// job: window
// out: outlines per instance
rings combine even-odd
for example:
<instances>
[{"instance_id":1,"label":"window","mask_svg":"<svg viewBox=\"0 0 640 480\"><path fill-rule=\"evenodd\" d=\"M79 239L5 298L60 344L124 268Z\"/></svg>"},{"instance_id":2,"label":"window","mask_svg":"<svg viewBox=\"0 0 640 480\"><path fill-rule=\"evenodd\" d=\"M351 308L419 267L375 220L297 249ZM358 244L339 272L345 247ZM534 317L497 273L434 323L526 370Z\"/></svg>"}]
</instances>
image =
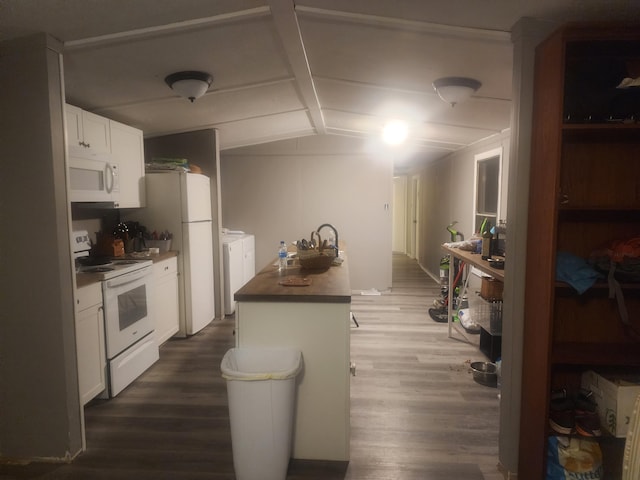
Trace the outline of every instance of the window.
<instances>
[{"instance_id":1,"label":"window","mask_svg":"<svg viewBox=\"0 0 640 480\"><path fill-rule=\"evenodd\" d=\"M475 185L474 208L474 231L479 233L484 221L488 225L493 226L497 225L500 202L501 166L502 148L498 148L475 156Z\"/></svg>"}]
</instances>

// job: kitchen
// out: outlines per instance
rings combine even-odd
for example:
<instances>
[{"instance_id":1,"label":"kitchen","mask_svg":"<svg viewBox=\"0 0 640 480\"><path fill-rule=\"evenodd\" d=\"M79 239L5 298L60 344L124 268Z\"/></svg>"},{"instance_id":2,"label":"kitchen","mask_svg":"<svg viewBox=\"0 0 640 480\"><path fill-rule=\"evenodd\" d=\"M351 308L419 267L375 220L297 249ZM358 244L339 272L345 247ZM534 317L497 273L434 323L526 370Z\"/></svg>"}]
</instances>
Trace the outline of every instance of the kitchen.
<instances>
[{"instance_id":1,"label":"kitchen","mask_svg":"<svg viewBox=\"0 0 640 480\"><path fill-rule=\"evenodd\" d=\"M76 411L66 392L75 390L73 360L67 352L73 343L73 331L62 319L73 317L73 306L61 300L72 298L72 264L68 248L67 207L63 176L62 97L59 78L60 66L52 49L56 48L54 40L32 45L19 61L4 56L3 62L12 67L13 76L2 74L3 85L8 86L2 100L16 114L4 116L3 131L17 141L4 148L7 158L22 158L30 160L12 169L11 180L2 175L3 205L20 204L20 209L3 208L4 224L11 225L12 232L19 231L24 241L19 243L3 237L3 269L12 272L11 281L3 278L3 290L9 299L21 299L20 303L9 303L3 314L20 320L20 324L3 322L3 352L11 359L16 347L6 344L8 338L24 338L27 331L31 343L28 350L37 352L41 362L46 362L56 375L43 375L37 365L25 361L23 374L10 382L15 386L12 394L29 400L33 407L33 417L19 427L3 418L3 431L16 435L22 429L40 432L44 429L55 431L64 424L64 431L74 432L72 444L78 446L79 419L65 413L58 413L46 419L34 396L34 391L47 390L51 408L58 412ZM290 228L277 222L270 237L264 237L264 246L256 261L273 256L280 232L295 239L308 225L292 224ZM461 155L458 163L444 169L445 178L463 178L465 158ZM310 195L324 200L334 198L335 192L329 179ZM446 224L451 218L467 214L455 202L437 215L448 218L446 222L436 222L432 225ZM526 156L526 139L510 143L509 149L521 158ZM350 232L344 236L354 245L363 245L366 251L367 239L359 239L356 233ZM283 195L276 198L277 202L268 201L271 211L288 204L289 199ZM26 119L43 118L41 105L47 105L47 122L39 123ZM25 269L23 265L36 265L43 270L36 279L32 269ZM522 189L512 189L516 194L509 196L509 203L514 202ZM46 142L30 142L32 135L50 140ZM521 43L532 48L536 41L526 38ZM431 250L437 253L437 246L447 238L438 238ZM48 442L39 436L35 446L45 446ZM25 297L23 285L32 285L33 289ZM269 172L273 184L279 183L279 176ZM324 217L320 220L339 224L346 223ZM329 165L327 169L340 171L340 165ZM299 209L297 200L305 196L300 192L293 202ZM42 324L41 318L51 318L55 321ZM57 348L52 349L50 339L56 339ZM447 182L439 184L446 195ZM52 159L45 164L39 163L40 158ZM514 183L521 172L513 172ZM523 74L520 80L525 84L528 77ZM241 225L229 225L230 228L245 228ZM384 279L379 288L389 285ZM14 404L11 396L5 405ZM3 381L10 373L3 371ZM53 433L49 438L55 441L57 436ZM341 206L332 205L337 213ZM364 195L372 193L363 187ZM377 249L368 253L375 257ZM300 215L307 210L300 207ZM359 216L370 212L356 212ZM457 183L450 179L449 186ZM14 358L24 358L16 353ZM32 191L39 191L35 198ZM312 221L312 227L320 222ZM44 234L47 242L41 242Z\"/></svg>"}]
</instances>

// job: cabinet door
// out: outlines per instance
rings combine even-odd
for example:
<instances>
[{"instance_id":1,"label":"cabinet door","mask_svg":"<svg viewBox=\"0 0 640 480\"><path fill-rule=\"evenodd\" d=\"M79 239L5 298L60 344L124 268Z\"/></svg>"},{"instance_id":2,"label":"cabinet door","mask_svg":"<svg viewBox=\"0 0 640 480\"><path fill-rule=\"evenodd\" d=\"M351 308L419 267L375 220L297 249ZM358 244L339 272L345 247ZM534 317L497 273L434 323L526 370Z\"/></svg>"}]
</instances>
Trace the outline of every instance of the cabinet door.
<instances>
[{"instance_id":1,"label":"cabinet door","mask_svg":"<svg viewBox=\"0 0 640 480\"><path fill-rule=\"evenodd\" d=\"M102 154L111 152L111 143L110 136L109 119L83 110L72 105L66 104L65 107L66 125L67 145L70 152L76 155L90 153L98 153Z\"/></svg>"},{"instance_id":2,"label":"cabinet door","mask_svg":"<svg viewBox=\"0 0 640 480\"><path fill-rule=\"evenodd\" d=\"M119 195L119 208L137 208L146 206L144 185L145 177L143 146L143 135L141 130L110 120L110 127L112 160L114 164L118 165L120 190Z\"/></svg>"},{"instance_id":3,"label":"cabinet door","mask_svg":"<svg viewBox=\"0 0 640 480\"><path fill-rule=\"evenodd\" d=\"M111 149L109 122L107 118L88 112L82 110L82 123L83 139L88 149L90 149L92 153L110 153Z\"/></svg>"},{"instance_id":4,"label":"cabinet door","mask_svg":"<svg viewBox=\"0 0 640 480\"><path fill-rule=\"evenodd\" d=\"M80 108L67 104L65 105L66 125L67 146L70 148L82 148L83 141L82 116L82 111Z\"/></svg>"},{"instance_id":5,"label":"cabinet door","mask_svg":"<svg viewBox=\"0 0 640 480\"><path fill-rule=\"evenodd\" d=\"M105 389L105 374L106 362L104 344L104 325L102 304L98 304L76 313L76 340L78 371L78 377L80 398L83 405L87 403Z\"/></svg>"},{"instance_id":6,"label":"cabinet door","mask_svg":"<svg viewBox=\"0 0 640 480\"><path fill-rule=\"evenodd\" d=\"M159 346L179 331L179 326L178 291L177 268L177 258L175 257L154 264L154 272L155 286L154 297L155 299L153 308L155 337Z\"/></svg>"}]
</instances>

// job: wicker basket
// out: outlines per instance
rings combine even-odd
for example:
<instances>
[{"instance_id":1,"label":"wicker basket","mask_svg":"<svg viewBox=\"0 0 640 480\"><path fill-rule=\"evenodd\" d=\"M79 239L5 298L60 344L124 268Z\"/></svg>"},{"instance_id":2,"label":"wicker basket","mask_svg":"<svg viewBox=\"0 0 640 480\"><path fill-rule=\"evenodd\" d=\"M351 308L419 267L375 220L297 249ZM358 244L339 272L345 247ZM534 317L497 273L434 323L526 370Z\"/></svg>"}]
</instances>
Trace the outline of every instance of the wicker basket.
<instances>
[{"instance_id":1,"label":"wicker basket","mask_svg":"<svg viewBox=\"0 0 640 480\"><path fill-rule=\"evenodd\" d=\"M318 253L314 256L299 257L299 262L302 269L309 270L324 270L329 268L333 262L336 256L330 256L323 253Z\"/></svg>"},{"instance_id":2,"label":"wicker basket","mask_svg":"<svg viewBox=\"0 0 640 480\"><path fill-rule=\"evenodd\" d=\"M311 241L315 235L318 239L317 248L304 249L298 248L297 253L298 258L301 268L307 270L324 270L329 268L335 259L334 249L323 249L323 244L320 235L315 231L311 233Z\"/></svg>"}]
</instances>

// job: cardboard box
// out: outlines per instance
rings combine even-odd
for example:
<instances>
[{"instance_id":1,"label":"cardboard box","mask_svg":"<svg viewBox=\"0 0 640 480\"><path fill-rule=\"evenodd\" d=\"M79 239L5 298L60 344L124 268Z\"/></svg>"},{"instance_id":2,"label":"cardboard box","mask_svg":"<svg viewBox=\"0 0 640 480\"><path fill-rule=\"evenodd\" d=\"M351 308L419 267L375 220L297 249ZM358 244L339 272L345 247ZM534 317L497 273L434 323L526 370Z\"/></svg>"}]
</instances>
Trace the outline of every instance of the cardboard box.
<instances>
[{"instance_id":1,"label":"cardboard box","mask_svg":"<svg viewBox=\"0 0 640 480\"><path fill-rule=\"evenodd\" d=\"M487 277L483 276L482 279L480 295L483 299L488 300L502 300L503 296L503 282L495 279L491 277Z\"/></svg>"},{"instance_id":2,"label":"cardboard box","mask_svg":"<svg viewBox=\"0 0 640 480\"><path fill-rule=\"evenodd\" d=\"M594 393L594 398L598 405L597 409L603 430L614 436L622 438L626 437L630 419L636 399L640 394L640 374L626 375L603 373L598 373L594 371L583 372L581 384L582 388L590 390Z\"/></svg>"}]
</instances>

